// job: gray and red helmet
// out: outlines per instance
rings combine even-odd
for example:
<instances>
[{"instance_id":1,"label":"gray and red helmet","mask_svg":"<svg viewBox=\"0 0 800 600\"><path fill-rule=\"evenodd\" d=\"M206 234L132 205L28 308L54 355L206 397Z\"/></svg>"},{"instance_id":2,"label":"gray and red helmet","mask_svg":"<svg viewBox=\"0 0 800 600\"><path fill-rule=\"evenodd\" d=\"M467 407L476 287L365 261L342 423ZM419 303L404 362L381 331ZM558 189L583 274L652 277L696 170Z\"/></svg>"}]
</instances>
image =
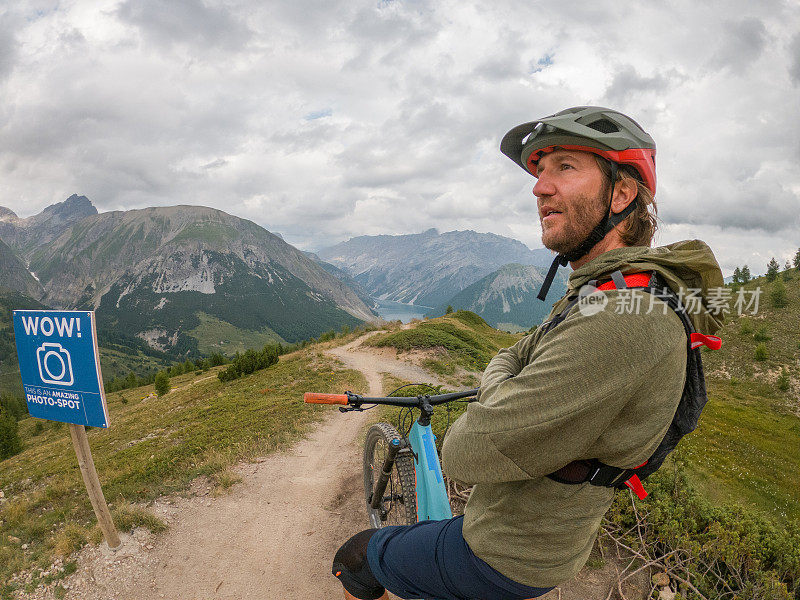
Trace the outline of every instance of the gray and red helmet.
<instances>
[{"instance_id":1,"label":"gray and red helmet","mask_svg":"<svg viewBox=\"0 0 800 600\"><path fill-rule=\"evenodd\" d=\"M538 162L542 155L558 147L570 150L580 150L597 154L617 164L631 165L639 174L643 182L655 196L656 189L655 142L634 120L619 112L604 107L583 106L566 109L549 116L517 126L506 133L501 142L500 150L522 168L535 176Z\"/></svg>"}]
</instances>

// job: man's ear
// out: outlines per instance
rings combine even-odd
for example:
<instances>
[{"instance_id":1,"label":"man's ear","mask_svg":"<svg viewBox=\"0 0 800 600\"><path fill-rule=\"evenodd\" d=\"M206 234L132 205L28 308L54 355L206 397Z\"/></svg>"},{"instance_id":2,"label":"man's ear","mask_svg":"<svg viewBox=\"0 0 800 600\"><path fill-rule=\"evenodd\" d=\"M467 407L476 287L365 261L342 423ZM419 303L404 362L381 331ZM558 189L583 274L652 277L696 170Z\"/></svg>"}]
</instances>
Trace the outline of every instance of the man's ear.
<instances>
[{"instance_id":1,"label":"man's ear","mask_svg":"<svg viewBox=\"0 0 800 600\"><path fill-rule=\"evenodd\" d=\"M616 214L625 209L636 197L638 193L638 186L634 178L626 176L616 183L614 190L611 207L611 211Z\"/></svg>"}]
</instances>

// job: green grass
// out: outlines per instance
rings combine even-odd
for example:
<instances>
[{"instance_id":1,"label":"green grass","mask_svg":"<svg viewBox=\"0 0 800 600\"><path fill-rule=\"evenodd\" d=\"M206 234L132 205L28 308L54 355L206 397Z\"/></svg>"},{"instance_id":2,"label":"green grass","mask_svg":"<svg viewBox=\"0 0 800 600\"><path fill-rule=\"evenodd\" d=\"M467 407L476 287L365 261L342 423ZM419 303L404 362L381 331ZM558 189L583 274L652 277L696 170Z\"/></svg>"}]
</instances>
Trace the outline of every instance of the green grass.
<instances>
[{"instance_id":1,"label":"green grass","mask_svg":"<svg viewBox=\"0 0 800 600\"><path fill-rule=\"evenodd\" d=\"M442 349L448 358L430 359L425 365L440 374L453 374L457 366L473 371L482 371L500 348L512 345L522 336L501 332L491 327L476 314L469 311L458 311L447 315L420 323L416 327L374 336L364 343L379 347L391 346L401 351L428 349ZM439 361L439 365L431 361Z\"/></svg>"},{"instance_id":2,"label":"green grass","mask_svg":"<svg viewBox=\"0 0 800 600\"><path fill-rule=\"evenodd\" d=\"M213 478L222 490L236 482L226 468L238 461L264 455L301 437L321 415L325 408L302 403L302 392L312 390L321 392L365 388L362 375L342 368L313 348L304 352L282 357L277 365L223 385L216 377L216 369L198 377L192 374L172 378L173 391L160 398L151 395L152 385L108 395L111 428L88 430L88 437L104 493L121 531L136 523L158 528L157 522L114 508L145 504L162 495L185 490L193 479L204 475ZM0 488L9 500L0 507L0 598L11 574L24 569L49 567L58 549L74 549L84 542L79 527L91 538L95 519L84 487L66 425L46 423L45 427L35 427L41 421L31 418L19 422L25 448L22 453L0 463ZM9 536L20 539L19 543L9 541Z\"/></svg>"},{"instance_id":3,"label":"green grass","mask_svg":"<svg viewBox=\"0 0 800 600\"><path fill-rule=\"evenodd\" d=\"M770 380L766 373L779 371L781 367L786 367L790 377L796 381L800 380L800 371L798 364L800 353L800 279L796 278L786 282L787 307L774 308L770 300L770 294L774 283L769 283L762 277L742 286L747 292L747 298L751 298L751 292L758 288L762 290L757 313L753 315L748 311L743 316L728 314L724 327L716 334L722 336L723 344L721 350L703 353L703 357L706 374L711 379L727 379L732 376L741 380L758 379L764 381ZM754 355L758 344L764 342L768 355L765 361L756 361ZM735 292L730 307L735 314Z\"/></svg>"},{"instance_id":4,"label":"green grass","mask_svg":"<svg viewBox=\"0 0 800 600\"><path fill-rule=\"evenodd\" d=\"M215 352L220 352L226 355L232 355L238 352L242 353L250 348L260 348L268 344L275 344L280 343L285 345L286 341L268 327L264 327L261 331L252 331L240 328L203 312L198 312L197 315L200 321L199 325L187 333L197 339L199 352L203 355L209 355Z\"/></svg>"},{"instance_id":5,"label":"green grass","mask_svg":"<svg viewBox=\"0 0 800 600\"><path fill-rule=\"evenodd\" d=\"M792 519L800 521L800 487L797 482L800 471L800 418L779 406L779 395L767 384L755 382L712 382L709 386L709 401L703 412L698 429L681 442L679 456L685 459L691 479L713 500L738 503L754 508L779 520Z\"/></svg>"}]
</instances>

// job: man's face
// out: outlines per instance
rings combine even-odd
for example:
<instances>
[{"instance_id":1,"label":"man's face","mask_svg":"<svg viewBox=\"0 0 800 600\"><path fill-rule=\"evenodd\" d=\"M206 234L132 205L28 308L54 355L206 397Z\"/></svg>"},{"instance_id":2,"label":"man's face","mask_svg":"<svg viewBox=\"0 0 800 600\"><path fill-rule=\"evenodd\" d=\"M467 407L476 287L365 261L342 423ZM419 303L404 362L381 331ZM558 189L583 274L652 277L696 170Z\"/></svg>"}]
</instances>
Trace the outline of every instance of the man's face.
<instances>
[{"instance_id":1,"label":"man's face","mask_svg":"<svg viewBox=\"0 0 800 600\"><path fill-rule=\"evenodd\" d=\"M602 173L592 153L580 151L557 149L544 155L538 162L538 179L533 189L533 193L537 199L540 220L542 228L542 241L545 247L560 253L566 253L575 248L586 237L602 218L607 208L608 200Z\"/></svg>"}]
</instances>

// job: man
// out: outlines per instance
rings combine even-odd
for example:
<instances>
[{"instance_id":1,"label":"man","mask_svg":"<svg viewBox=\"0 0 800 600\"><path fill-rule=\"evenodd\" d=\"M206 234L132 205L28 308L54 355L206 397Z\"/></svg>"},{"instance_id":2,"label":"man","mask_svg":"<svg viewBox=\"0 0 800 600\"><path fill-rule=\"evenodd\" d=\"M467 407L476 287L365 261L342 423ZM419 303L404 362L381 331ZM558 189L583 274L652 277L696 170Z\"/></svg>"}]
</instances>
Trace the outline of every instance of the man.
<instances>
[{"instance_id":1,"label":"man","mask_svg":"<svg viewBox=\"0 0 800 600\"><path fill-rule=\"evenodd\" d=\"M706 397L699 354L687 347L688 329L711 335L721 324L703 305L690 318L667 307L664 300L652 294L639 303L641 310L617 310L633 292L622 289L633 272L684 297L692 290L706 291L723 283L720 269L709 248L700 241L681 242L660 248L650 248L655 228L655 144L636 122L618 112L598 107L575 107L514 128L504 138L500 150L537 179L533 192L538 204L544 245L558 253L539 294L543 299L559 265L572 265L567 292L554 306L548 321L510 348L501 350L484 371L478 400L449 429L442 450L443 469L450 477L474 486L463 517L360 532L336 553L334 571L345 586L347 598L377 599L388 590L404 598L480 598L487 600L534 598L575 576L588 558L602 518L612 502L615 487L623 482L644 495L636 474L649 460L652 469L659 466L678 406L695 395L694 422ZM607 302L603 311L580 302L589 283ZM574 475L588 464L592 471Z\"/></svg>"}]
</instances>

